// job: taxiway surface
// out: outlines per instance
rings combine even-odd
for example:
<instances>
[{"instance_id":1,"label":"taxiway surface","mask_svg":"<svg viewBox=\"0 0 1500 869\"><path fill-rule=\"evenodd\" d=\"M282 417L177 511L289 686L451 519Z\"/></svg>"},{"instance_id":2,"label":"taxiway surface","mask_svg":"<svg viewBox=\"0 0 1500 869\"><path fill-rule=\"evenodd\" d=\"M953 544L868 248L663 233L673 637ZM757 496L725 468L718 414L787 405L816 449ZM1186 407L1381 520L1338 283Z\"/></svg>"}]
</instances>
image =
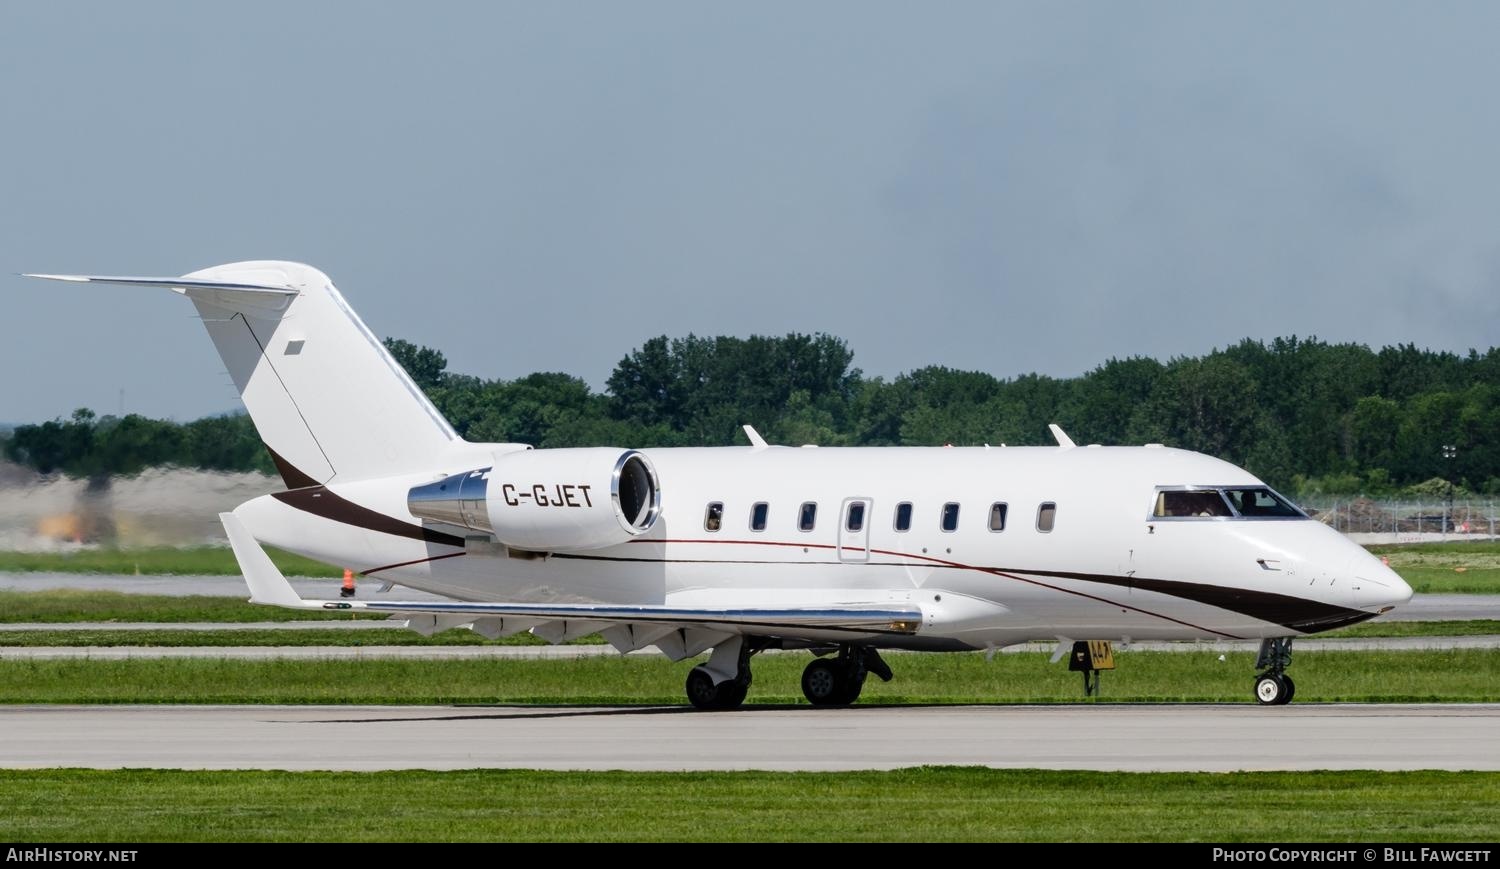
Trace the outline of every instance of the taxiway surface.
<instances>
[{"instance_id":1,"label":"taxiway surface","mask_svg":"<svg viewBox=\"0 0 1500 869\"><path fill-rule=\"evenodd\" d=\"M1500 769L1500 704L1455 705L1308 704L1279 707L1235 705L854 707L843 709L772 707L703 714L681 707L53 706L0 707L0 767L42 767L341 770L505 768L675 770L830 770L885 769L931 764L981 765L990 767L1148 771Z\"/></svg>"}]
</instances>

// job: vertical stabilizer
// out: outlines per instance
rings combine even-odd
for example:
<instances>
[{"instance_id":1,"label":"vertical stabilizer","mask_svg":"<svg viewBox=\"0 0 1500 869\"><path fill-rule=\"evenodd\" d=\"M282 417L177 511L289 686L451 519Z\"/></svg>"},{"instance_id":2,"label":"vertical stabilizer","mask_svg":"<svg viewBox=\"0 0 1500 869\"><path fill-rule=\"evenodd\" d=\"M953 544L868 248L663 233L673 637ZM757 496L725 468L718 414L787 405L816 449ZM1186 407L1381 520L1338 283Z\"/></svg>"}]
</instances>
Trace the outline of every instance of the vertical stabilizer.
<instances>
[{"instance_id":1,"label":"vertical stabilizer","mask_svg":"<svg viewBox=\"0 0 1500 869\"><path fill-rule=\"evenodd\" d=\"M204 280L280 284L298 291L283 308L228 302L220 294L189 292L257 428L290 487L384 476L432 464L457 437L452 429L350 307L328 277L314 267L288 262L247 262L208 268L185 277Z\"/></svg>"},{"instance_id":2,"label":"vertical stabilizer","mask_svg":"<svg viewBox=\"0 0 1500 869\"><path fill-rule=\"evenodd\" d=\"M441 460L460 439L380 342L361 321L325 274L305 264L275 261L255 261L216 266L179 278L144 278L38 275L63 280L170 287L193 301L261 436L289 488L386 476L428 467Z\"/></svg>"}]
</instances>

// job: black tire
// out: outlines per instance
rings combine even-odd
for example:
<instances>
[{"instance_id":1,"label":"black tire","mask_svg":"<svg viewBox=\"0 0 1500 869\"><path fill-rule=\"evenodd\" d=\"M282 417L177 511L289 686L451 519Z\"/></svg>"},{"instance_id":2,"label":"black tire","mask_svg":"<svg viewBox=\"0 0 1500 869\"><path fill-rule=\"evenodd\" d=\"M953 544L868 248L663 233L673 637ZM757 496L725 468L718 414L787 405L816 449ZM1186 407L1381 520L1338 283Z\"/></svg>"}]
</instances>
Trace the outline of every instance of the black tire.
<instances>
[{"instance_id":1,"label":"black tire","mask_svg":"<svg viewBox=\"0 0 1500 869\"><path fill-rule=\"evenodd\" d=\"M750 682L748 678L728 681L715 685L713 678L702 666L696 666L689 671L685 685L685 692L691 704L699 710L716 711L736 709L742 705L748 693Z\"/></svg>"},{"instance_id":2,"label":"black tire","mask_svg":"<svg viewBox=\"0 0 1500 869\"><path fill-rule=\"evenodd\" d=\"M842 696L840 705L850 705L856 702L862 693L862 688L865 681L865 675L862 673L858 679L849 679L846 673L844 692Z\"/></svg>"},{"instance_id":3,"label":"black tire","mask_svg":"<svg viewBox=\"0 0 1500 869\"><path fill-rule=\"evenodd\" d=\"M700 666L695 666L688 673L685 684L685 692L690 703L699 710L712 710L718 708L720 693L719 687L715 685L712 676Z\"/></svg>"},{"instance_id":4,"label":"black tire","mask_svg":"<svg viewBox=\"0 0 1500 869\"><path fill-rule=\"evenodd\" d=\"M846 705L853 700L846 697L848 690L848 680L845 669L835 660L825 659L816 659L805 668L802 678L802 689L807 700L815 706L827 706Z\"/></svg>"},{"instance_id":5,"label":"black tire","mask_svg":"<svg viewBox=\"0 0 1500 869\"><path fill-rule=\"evenodd\" d=\"M1289 699L1289 693L1287 681L1283 675L1279 674L1266 673L1257 677L1254 691L1257 701L1261 705L1284 705Z\"/></svg>"},{"instance_id":6,"label":"black tire","mask_svg":"<svg viewBox=\"0 0 1500 869\"><path fill-rule=\"evenodd\" d=\"M1288 704L1294 699L1296 687L1292 677L1287 674L1282 674L1281 677L1286 686L1286 692L1285 699L1281 701L1282 705Z\"/></svg>"},{"instance_id":7,"label":"black tire","mask_svg":"<svg viewBox=\"0 0 1500 869\"><path fill-rule=\"evenodd\" d=\"M750 686L748 682L741 682L737 680L718 685L718 696L715 710L730 710L740 708L747 696Z\"/></svg>"}]
</instances>

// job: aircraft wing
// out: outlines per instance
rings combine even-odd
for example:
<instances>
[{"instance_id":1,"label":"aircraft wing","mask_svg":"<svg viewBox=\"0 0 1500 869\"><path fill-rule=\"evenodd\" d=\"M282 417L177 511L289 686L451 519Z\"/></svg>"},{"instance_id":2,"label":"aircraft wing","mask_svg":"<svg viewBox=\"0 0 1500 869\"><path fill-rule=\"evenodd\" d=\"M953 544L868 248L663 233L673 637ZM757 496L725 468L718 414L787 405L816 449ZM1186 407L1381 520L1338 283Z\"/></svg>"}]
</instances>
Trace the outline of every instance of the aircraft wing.
<instances>
[{"instance_id":1,"label":"aircraft wing","mask_svg":"<svg viewBox=\"0 0 1500 869\"><path fill-rule=\"evenodd\" d=\"M227 512L219 515L249 588L252 603L321 611L381 612L407 618L410 626L426 634L464 625L494 638L527 630L554 643L597 631L623 652L653 644L675 659L694 655L735 634L786 636L809 640L846 638L850 635L916 634L923 623L924 612L912 603L834 603L810 606L693 605L545 604L503 602L310 600L301 598L238 518Z\"/></svg>"}]
</instances>

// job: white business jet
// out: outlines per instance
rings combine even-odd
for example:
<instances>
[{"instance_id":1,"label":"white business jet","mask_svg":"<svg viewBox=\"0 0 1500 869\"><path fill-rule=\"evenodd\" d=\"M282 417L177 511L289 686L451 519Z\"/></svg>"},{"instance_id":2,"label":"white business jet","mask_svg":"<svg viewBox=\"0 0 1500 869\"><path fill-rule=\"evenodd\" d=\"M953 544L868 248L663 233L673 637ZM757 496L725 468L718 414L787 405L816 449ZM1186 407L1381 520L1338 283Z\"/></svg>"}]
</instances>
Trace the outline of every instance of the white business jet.
<instances>
[{"instance_id":1,"label":"white business jet","mask_svg":"<svg viewBox=\"0 0 1500 869\"><path fill-rule=\"evenodd\" d=\"M652 645L675 661L712 652L688 673L685 693L698 709L735 709L751 687L751 656L766 649L808 649L816 656L802 675L803 694L815 705L848 705L858 698L867 674L892 678L878 650L986 651L1030 640L1057 640L1059 653L1080 640L1262 640L1254 693L1261 704L1285 704L1296 690L1287 670L1293 638L1370 619L1410 600L1411 588L1377 558L1305 514L1252 475L1219 459L1166 447L1077 446L1054 425L1055 448L792 448L769 445L747 425L748 447L662 449L596 448L535 450L523 444L469 443L459 437L319 270L291 262L259 261L217 266L176 279L37 275L58 280L165 287L192 299L287 487L220 516L255 603L293 608L389 612L423 633L463 626L491 638L527 631L557 644L596 631L622 653ZM371 577L444 596L443 601L303 600L260 548L269 544Z\"/></svg>"}]
</instances>

